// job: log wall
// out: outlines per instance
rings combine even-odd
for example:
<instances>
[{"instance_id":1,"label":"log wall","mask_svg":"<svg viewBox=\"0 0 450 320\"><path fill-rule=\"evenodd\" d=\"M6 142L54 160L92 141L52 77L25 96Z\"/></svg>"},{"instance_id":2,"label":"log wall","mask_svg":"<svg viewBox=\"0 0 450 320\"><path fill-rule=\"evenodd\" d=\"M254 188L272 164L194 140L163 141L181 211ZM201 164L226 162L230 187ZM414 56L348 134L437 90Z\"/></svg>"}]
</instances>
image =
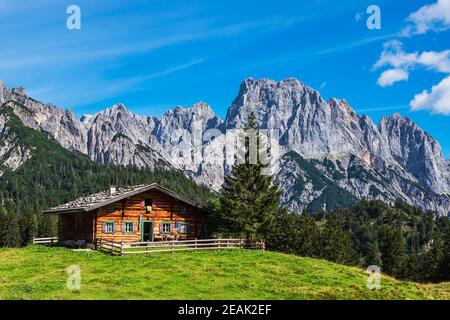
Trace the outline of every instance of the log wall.
<instances>
[{"instance_id":1,"label":"log wall","mask_svg":"<svg viewBox=\"0 0 450 320\"><path fill-rule=\"evenodd\" d=\"M205 237L205 213L201 210L187 204L156 190L151 190L144 193L133 196L127 199L99 209L94 214L94 237L111 240L119 242L131 242L142 241L142 221L149 221L153 222L153 234L157 237L161 235L160 226L162 222L178 223L184 222L189 224L188 234L171 233L181 239L193 239ZM131 233L125 233L122 229L122 222L132 222L136 225L135 232ZM107 222L115 222L115 231L113 234L104 232L102 225ZM152 199L153 206L151 212L147 213L145 208L140 204L147 198ZM185 214L181 213L181 207L185 207Z\"/></svg>"},{"instance_id":2,"label":"log wall","mask_svg":"<svg viewBox=\"0 0 450 320\"><path fill-rule=\"evenodd\" d=\"M68 241L84 240L89 243L94 243L94 215L91 211L86 213L68 213L59 215L58 224L58 235L59 241L63 242Z\"/></svg>"}]
</instances>

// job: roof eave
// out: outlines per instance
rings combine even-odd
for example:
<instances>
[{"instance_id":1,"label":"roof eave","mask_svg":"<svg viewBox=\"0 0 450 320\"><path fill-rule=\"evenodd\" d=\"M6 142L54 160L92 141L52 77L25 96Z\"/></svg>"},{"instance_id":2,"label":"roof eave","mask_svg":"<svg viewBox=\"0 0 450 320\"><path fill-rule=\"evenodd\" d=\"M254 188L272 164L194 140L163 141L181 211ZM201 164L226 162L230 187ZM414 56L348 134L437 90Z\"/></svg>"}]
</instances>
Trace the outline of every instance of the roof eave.
<instances>
[{"instance_id":1,"label":"roof eave","mask_svg":"<svg viewBox=\"0 0 450 320\"><path fill-rule=\"evenodd\" d=\"M171 190L161 186L155 183L153 183L145 187L131 191L120 196L111 199L106 201L101 202L95 205L87 207L77 208L58 209L56 208L43 211L43 214L55 214L70 213L87 212L92 211L111 204L125 199L138 194L154 189L173 197L179 200L192 206L200 209L204 211L210 211L199 203L191 200L179 195Z\"/></svg>"},{"instance_id":2,"label":"roof eave","mask_svg":"<svg viewBox=\"0 0 450 320\"><path fill-rule=\"evenodd\" d=\"M55 214L72 213L77 213L91 211L84 208L68 208L66 209L51 209L42 211L43 214Z\"/></svg>"}]
</instances>

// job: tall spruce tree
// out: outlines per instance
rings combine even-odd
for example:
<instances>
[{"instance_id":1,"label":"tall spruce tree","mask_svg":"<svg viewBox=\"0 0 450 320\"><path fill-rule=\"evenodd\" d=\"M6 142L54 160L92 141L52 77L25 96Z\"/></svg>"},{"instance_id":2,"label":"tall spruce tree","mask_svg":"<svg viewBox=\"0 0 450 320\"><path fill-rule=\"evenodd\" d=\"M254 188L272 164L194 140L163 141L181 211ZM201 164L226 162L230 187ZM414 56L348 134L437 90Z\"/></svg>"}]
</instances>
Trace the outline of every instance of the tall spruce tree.
<instances>
[{"instance_id":1,"label":"tall spruce tree","mask_svg":"<svg viewBox=\"0 0 450 320\"><path fill-rule=\"evenodd\" d=\"M394 226L392 227L387 227L386 235L382 249L382 267L384 272L391 275L398 277L404 276L406 260L407 258L405 248L404 240L402 235L401 226Z\"/></svg>"},{"instance_id":2,"label":"tall spruce tree","mask_svg":"<svg viewBox=\"0 0 450 320\"><path fill-rule=\"evenodd\" d=\"M22 241L22 245L26 245L30 243L32 243L33 238L38 236L38 231L39 225L38 218L38 214L32 210L31 209L27 209L20 217L19 222L21 233Z\"/></svg>"},{"instance_id":3,"label":"tall spruce tree","mask_svg":"<svg viewBox=\"0 0 450 320\"><path fill-rule=\"evenodd\" d=\"M221 211L224 220L230 231L244 236L250 240L264 239L270 234L274 226L275 218L279 208L280 195L279 186L273 183L273 176L264 174L263 170L267 168L267 164L263 163L262 155L267 153L266 145L263 147L262 138L256 128L255 118L253 112L249 118L249 122L246 130L246 134L239 137L243 148L240 152L240 158L232 168L231 175L226 177L220 197ZM256 157L251 158L254 151L256 151Z\"/></svg>"},{"instance_id":4,"label":"tall spruce tree","mask_svg":"<svg viewBox=\"0 0 450 320\"><path fill-rule=\"evenodd\" d=\"M415 251L413 251L408 255L406 263L406 269L404 273L404 277L409 280L414 281L420 280L421 279L421 275L419 263L417 255Z\"/></svg>"},{"instance_id":5,"label":"tall spruce tree","mask_svg":"<svg viewBox=\"0 0 450 320\"><path fill-rule=\"evenodd\" d=\"M297 254L303 256L316 257L320 257L320 249L321 236L319 228L316 223L313 217L309 211L305 209L302 213L297 219L298 221L296 225L298 229L298 250Z\"/></svg>"},{"instance_id":6,"label":"tall spruce tree","mask_svg":"<svg viewBox=\"0 0 450 320\"><path fill-rule=\"evenodd\" d=\"M2 213L2 217L4 215L5 219L2 224L1 237L2 241L2 245L8 247L19 247L21 244L20 230L18 218L17 214L14 212L6 211L6 215Z\"/></svg>"},{"instance_id":7,"label":"tall spruce tree","mask_svg":"<svg viewBox=\"0 0 450 320\"><path fill-rule=\"evenodd\" d=\"M4 235L4 230L6 229L7 225L7 217L8 219L7 213L5 208L0 204L0 247L5 246Z\"/></svg>"},{"instance_id":8,"label":"tall spruce tree","mask_svg":"<svg viewBox=\"0 0 450 320\"><path fill-rule=\"evenodd\" d=\"M442 245L442 260L440 264L440 274L443 279L448 280L450 279L450 229L449 226L444 234L444 237Z\"/></svg>"},{"instance_id":9,"label":"tall spruce tree","mask_svg":"<svg viewBox=\"0 0 450 320\"><path fill-rule=\"evenodd\" d=\"M382 265L381 253L379 249L378 242L376 239L374 242L370 244L369 254L368 255L365 260L365 263L366 267L373 265L380 266Z\"/></svg>"},{"instance_id":10,"label":"tall spruce tree","mask_svg":"<svg viewBox=\"0 0 450 320\"><path fill-rule=\"evenodd\" d=\"M353 243L351 239L349 234L342 229L336 222L329 220L326 224L324 228L321 233L320 250L320 257L330 261L337 262L337 263L350 265L355 264L357 258L357 254L353 247Z\"/></svg>"},{"instance_id":11,"label":"tall spruce tree","mask_svg":"<svg viewBox=\"0 0 450 320\"><path fill-rule=\"evenodd\" d=\"M439 232L436 230L432 237L432 238L429 242L428 247L425 253L424 262L422 266L422 278L429 280L436 280L441 277L441 273L444 256L444 247L442 239Z\"/></svg>"}]
</instances>

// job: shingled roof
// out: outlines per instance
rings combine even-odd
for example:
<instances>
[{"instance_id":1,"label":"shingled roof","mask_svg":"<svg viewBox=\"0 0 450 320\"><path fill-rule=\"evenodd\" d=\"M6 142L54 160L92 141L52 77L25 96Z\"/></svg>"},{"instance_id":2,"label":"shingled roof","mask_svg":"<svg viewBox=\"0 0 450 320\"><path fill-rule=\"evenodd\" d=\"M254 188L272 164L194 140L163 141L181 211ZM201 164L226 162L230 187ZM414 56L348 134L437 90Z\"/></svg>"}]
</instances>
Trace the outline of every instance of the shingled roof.
<instances>
[{"instance_id":1,"label":"shingled roof","mask_svg":"<svg viewBox=\"0 0 450 320\"><path fill-rule=\"evenodd\" d=\"M42 212L45 214L56 213L79 212L86 212L91 211L127 198L137 194L151 190L157 190L175 198L183 202L199 208L204 209L202 205L194 201L181 196L170 190L155 183L148 185L140 185L121 188L117 188L112 196L108 191L104 191L84 197L81 197L75 200L44 211Z\"/></svg>"}]
</instances>

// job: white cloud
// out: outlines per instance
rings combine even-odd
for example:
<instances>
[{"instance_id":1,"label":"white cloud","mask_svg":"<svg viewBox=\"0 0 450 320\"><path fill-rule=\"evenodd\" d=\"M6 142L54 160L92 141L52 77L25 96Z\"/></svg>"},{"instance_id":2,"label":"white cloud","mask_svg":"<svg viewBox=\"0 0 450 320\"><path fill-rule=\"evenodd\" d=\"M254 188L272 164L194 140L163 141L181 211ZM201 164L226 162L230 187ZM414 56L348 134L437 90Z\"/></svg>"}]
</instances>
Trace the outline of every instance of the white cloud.
<instances>
[{"instance_id":1,"label":"white cloud","mask_svg":"<svg viewBox=\"0 0 450 320\"><path fill-rule=\"evenodd\" d=\"M436 70L436 71L448 73L450 72L450 50L445 50L440 52L428 51L422 53L418 58L418 63Z\"/></svg>"},{"instance_id":2,"label":"white cloud","mask_svg":"<svg viewBox=\"0 0 450 320\"><path fill-rule=\"evenodd\" d=\"M377 81L377 84L382 87L390 86L397 82L401 81L408 80L409 74L408 72L402 69L390 69L385 71L380 75L380 76Z\"/></svg>"},{"instance_id":3,"label":"white cloud","mask_svg":"<svg viewBox=\"0 0 450 320\"><path fill-rule=\"evenodd\" d=\"M438 52L434 51L427 51L420 53L416 52L408 53L403 50L403 44L397 40L392 40L384 44L384 49L379 59L374 66L375 69L385 66L390 66L395 68L410 69L418 66L422 66L439 72L450 73L450 50L446 50Z\"/></svg>"},{"instance_id":4,"label":"white cloud","mask_svg":"<svg viewBox=\"0 0 450 320\"><path fill-rule=\"evenodd\" d=\"M401 33L404 36L410 36L418 34L424 34L431 30L437 32L446 30L450 28L450 0L438 0L437 2L432 4L421 7L418 11L411 13L407 20L410 24L403 29Z\"/></svg>"},{"instance_id":5,"label":"white cloud","mask_svg":"<svg viewBox=\"0 0 450 320\"><path fill-rule=\"evenodd\" d=\"M407 52L403 49L403 43L398 40L392 40L384 43L384 48L377 62L374 64L373 69L377 69L383 67L389 67L379 77L377 81L378 85L383 87L390 86L397 82L408 80L410 71L420 67L447 74L446 78L432 87L430 91L425 90L418 94L416 94L410 104L410 111L427 110L434 114L450 115L450 74L450 50L437 51ZM407 19L408 25L401 30L400 35L407 37L420 34L424 34L430 31L438 32L450 29L450 0L437 0L435 3L423 6L418 10L410 14Z\"/></svg>"},{"instance_id":6,"label":"white cloud","mask_svg":"<svg viewBox=\"0 0 450 320\"><path fill-rule=\"evenodd\" d=\"M426 110L430 110L432 114L437 114L450 115L450 76L447 76L438 84L432 87L431 92L426 90L421 93L417 94L414 98L410 103L411 111Z\"/></svg>"}]
</instances>

